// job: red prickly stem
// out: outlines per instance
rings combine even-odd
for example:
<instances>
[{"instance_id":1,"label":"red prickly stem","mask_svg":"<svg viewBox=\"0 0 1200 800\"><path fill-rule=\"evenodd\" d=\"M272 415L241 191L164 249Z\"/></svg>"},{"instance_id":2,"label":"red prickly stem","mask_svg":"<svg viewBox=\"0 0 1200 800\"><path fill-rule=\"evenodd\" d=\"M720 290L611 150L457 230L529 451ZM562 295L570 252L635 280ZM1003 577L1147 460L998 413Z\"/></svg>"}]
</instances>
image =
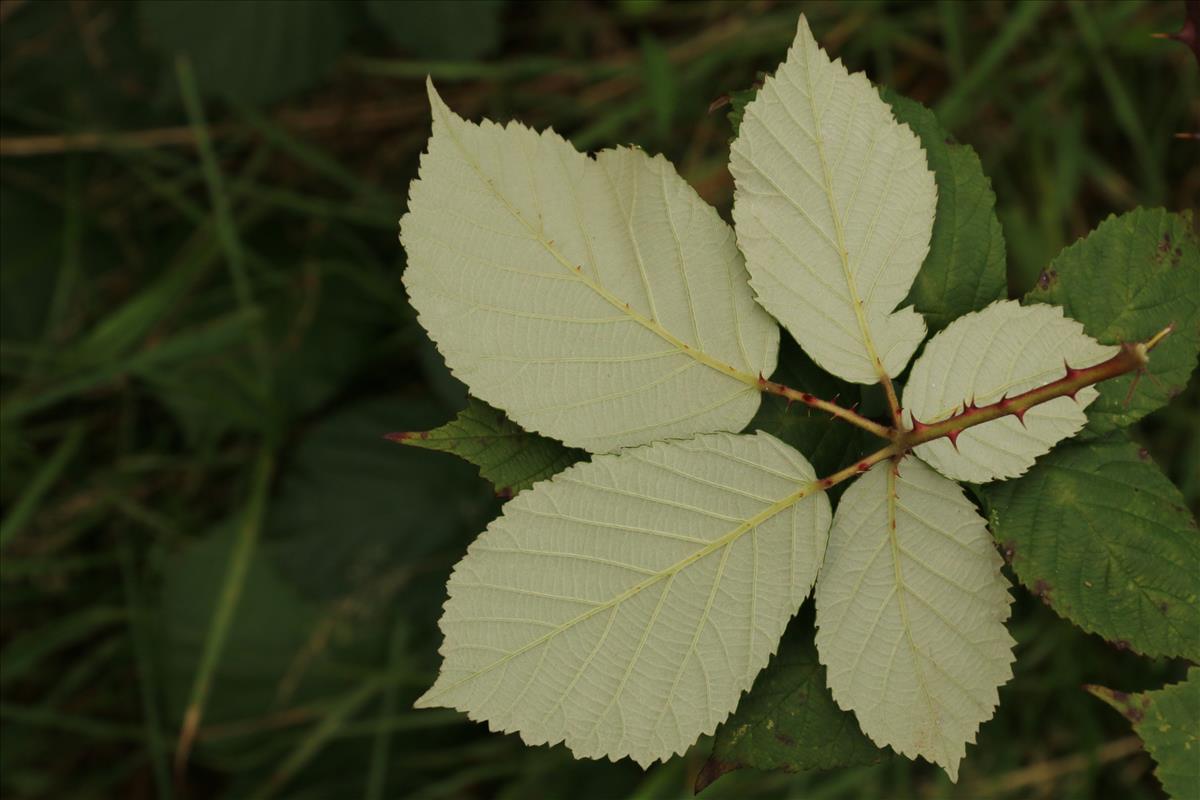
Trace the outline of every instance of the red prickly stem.
<instances>
[{"instance_id":1,"label":"red prickly stem","mask_svg":"<svg viewBox=\"0 0 1200 800\"><path fill-rule=\"evenodd\" d=\"M1064 365L1066 372L1065 378L1072 379L1077 377L1084 371L1081 369L1077 369L1070 367L1069 363L1064 358Z\"/></svg>"},{"instance_id":2,"label":"red prickly stem","mask_svg":"<svg viewBox=\"0 0 1200 800\"><path fill-rule=\"evenodd\" d=\"M858 472L865 472L870 469L870 465L867 461L863 461L858 463L856 468Z\"/></svg>"},{"instance_id":3,"label":"red prickly stem","mask_svg":"<svg viewBox=\"0 0 1200 800\"><path fill-rule=\"evenodd\" d=\"M1025 428L1024 418L1025 414L1028 409L1019 409L1021 410L1014 411L1013 414L1021 424Z\"/></svg>"},{"instance_id":4,"label":"red prickly stem","mask_svg":"<svg viewBox=\"0 0 1200 800\"><path fill-rule=\"evenodd\" d=\"M962 430L955 430L947 433L947 437L957 452L958 449L957 446L957 439Z\"/></svg>"},{"instance_id":5,"label":"red prickly stem","mask_svg":"<svg viewBox=\"0 0 1200 800\"><path fill-rule=\"evenodd\" d=\"M973 395L970 400L964 405L964 412L976 410L978 406L976 403L976 399Z\"/></svg>"},{"instance_id":6,"label":"red prickly stem","mask_svg":"<svg viewBox=\"0 0 1200 800\"><path fill-rule=\"evenodd\" d=\"M806 393L801 393L800 397L802 402L809 403L813 402L814 398L812 394Z\"/></svg>"}]
</instances>

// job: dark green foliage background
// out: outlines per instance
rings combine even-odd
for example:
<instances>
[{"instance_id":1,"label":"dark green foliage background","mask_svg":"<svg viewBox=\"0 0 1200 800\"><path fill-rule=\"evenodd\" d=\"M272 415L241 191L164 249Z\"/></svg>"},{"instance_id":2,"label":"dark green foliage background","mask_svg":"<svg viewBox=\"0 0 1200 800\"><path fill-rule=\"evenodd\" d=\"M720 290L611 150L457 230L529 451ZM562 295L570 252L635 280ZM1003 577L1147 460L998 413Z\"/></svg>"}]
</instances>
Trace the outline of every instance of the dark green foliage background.
<instances>
[{"instance_id":1,"label":"dark green foliage background","mask_svg":"<svg viewBox=\"0 0 1200 800\"><path fill-rule=\"evenodd\" d=\"M583 149L630 142L668 155L703 196L727 213L733 190L726 166L729 121L708 106L779 63L804 10L820 42L854 69L930 107L957 141L974 146L991 181L1004 230L1009 296L1024 296L1058 253L1105 218L1140 205L1187 209L1200 197L1198 145L1172 136L1196 128L1197 62L1183 46L1148 35L1181 27L1183 3L966 3L486 2L5 2L0 7L0 503L0 796L16 798L186 797L669 798L689 796L711 743L645 773L628 763L575 762L564 748L530 748L442 710L412 712L410 703L436 673L437 619L449 569L500 505L474 468L449 455L384 442L387 431L424 430L451 420L467 399L427 342L403 296L397 224L428 128L426 73L460 113L553 126ZM1183 677L1181 663L1142 658L1074 628L1029 593L1018 589L1012 630L1018 642L1016 674L953 787L939 770L882 753L875 764L808 774L733 772L710 786L704 797L922 798L1163 796L1124 719L1080 688L1085 683L1143 691ZM1197 386L1140 422L1134 435L1195 508L1200 498ZM220 592L236 563L246 571L186 774L173 776L175 743ZM857 448L824 441L830 422L766 399L761 414L825 467ZM175 57L189 58L221 176L214 193L195 146L202 125L184 105ZM808 642L790 632L788 659L812 665ZM256 529L256 547L237 549Z\"/></svg>"}]
</instances>

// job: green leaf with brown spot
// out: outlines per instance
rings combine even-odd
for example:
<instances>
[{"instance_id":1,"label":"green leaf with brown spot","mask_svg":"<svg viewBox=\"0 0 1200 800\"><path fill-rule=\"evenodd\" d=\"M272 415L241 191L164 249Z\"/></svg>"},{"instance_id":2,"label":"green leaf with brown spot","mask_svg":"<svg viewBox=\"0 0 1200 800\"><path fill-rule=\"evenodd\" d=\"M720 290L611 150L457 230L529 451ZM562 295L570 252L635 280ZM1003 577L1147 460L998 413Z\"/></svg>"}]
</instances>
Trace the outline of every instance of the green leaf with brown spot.
<instances>
[{"instance_id":1,"label":"green leaf with brown spot","mask_svg":"<svg viewBox=\"0 0 1200 800\"><path fill-rule=\"evenodd\" d=\"M1144 341L1170 324L1176 329L1152 352L1146 378L1131 374L1099 384L1100 398L1088 409L1089 423L1084 432L1099 435L1129 425L1162 406L1183 390L1196 366L1200 346L1200 240L1193 212L1171 213L1161 209L1138 209L1120 216L1111 216L1087 236L1062 251L1043 272L1036 287L1026 295L1026 301L1063 305L1066 315L1081 322L1088 334L1105 344Z\"/></svg>"},{"instance_id":2,"label":"green leaf with brown spot","mask_svg":"<svg viewBox=\"0 0 1200 800\"><path fill-rule=\"evenodd\" d=\"M1021 479L985 485L981 490L988 502L990 526L1019 579L1057 612L1085 630L1149 656L1179 656L1200 660L1200 534L1181 494L1145 453L1119 433L1104 439L1061 446L1043 458Z\"/></svg>"},{"instance_id":3,"label":"green leaf with brown spot","mask_svg":"<svg viewBox=\"0 0 1200 800\"><path fill-rule=\"evenodd\" d=\"M1200 668L1191 667L1185 681L1154 691L1131 694L1099 686L1084 687L1092 694L1110 705L1128 719L1156 764L1155 773L1168 795L1175 800L1189 800L1200 797Z\"/></svg>"}]
</instances>

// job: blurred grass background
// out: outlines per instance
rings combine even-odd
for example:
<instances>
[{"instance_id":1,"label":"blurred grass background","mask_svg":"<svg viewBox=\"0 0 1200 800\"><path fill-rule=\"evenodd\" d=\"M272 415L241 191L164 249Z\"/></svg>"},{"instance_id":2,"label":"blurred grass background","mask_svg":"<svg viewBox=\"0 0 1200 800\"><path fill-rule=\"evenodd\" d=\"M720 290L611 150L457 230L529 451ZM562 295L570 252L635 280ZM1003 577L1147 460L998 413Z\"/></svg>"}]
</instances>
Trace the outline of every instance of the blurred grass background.
<instances>
[{"instance_id":1,"label":"blurred grass background","mask_svg":"<svg viewBox=\"0 0 1200 800\"><path fill-rule=\"evenodd\" d=\"M1029 287L1052 256L1109 214L1141 205L1193 208L1200 193L1199 145L1173 135L1198 128L1197 62L1184 46L1149 35L1181 28L1183 2L555 2L149 2L0 1L0 442L0 593L0 795L12 798L188 797L686 798L706 749L644 772L629 763L574 762L564 748L530 748L445 710L413 712L410 703L436 673L437 619L449 569L499 506L472 468L450 457L383 442L386 431L429 428L450 418L466 399L417 325L403 295L397 223L428 132L427 73L458 112L555 128L583 149L630 142L669 156L703 196L727 214L733 186L726 169L729 123L708 106L780 62L803 10L822 44L853 68L935 108L947 127L978 150L998 196L1014 296ZM873 768L795 775L739 772L719 780L703 796L836 798L1161 797L1148 760L1120 717L1078 688L1091 682L1137 691L1179 676L1179 665L1143 659L1080 633L1021 590L1012 627L1019 644L1016 674L953 787L938 770L887 755ZM1137 435L1195 506L1200 495L1197 388L1143 423Z\"/></svg>"}]
</instances>

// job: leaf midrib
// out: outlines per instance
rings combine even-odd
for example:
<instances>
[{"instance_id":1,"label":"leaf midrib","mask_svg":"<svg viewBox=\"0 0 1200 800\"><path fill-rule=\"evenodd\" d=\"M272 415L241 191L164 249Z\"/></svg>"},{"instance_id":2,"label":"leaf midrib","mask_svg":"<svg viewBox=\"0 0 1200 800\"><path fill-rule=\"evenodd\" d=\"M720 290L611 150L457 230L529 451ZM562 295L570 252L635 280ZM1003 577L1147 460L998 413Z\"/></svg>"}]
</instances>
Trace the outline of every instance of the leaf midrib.
<instances>
[{"instance_id":1,"label":"leaf midrib","mask_svg":"<svg viewBox=\"0 0 1200 800\"><path fill-rule=\"evenodd\" d=\"M806 94L812 115L815 129L812 137L822 168L823 184L835 231L839 257L854 313L860 330L863 343L873 368L882 384L891 379L884 368L873 340L855 278L851 270L842 221L834 193L831 176L825 155L822 135L821 118L816 106L813 88L809 42L806 38L804 50L804 70L807 89Z\"/></svg>"},{"instance_id":2,"label":"leaf midrib","mask_svg":"<svg viewBox=\"0 0 1200 800\"><path fill-rule=\"evenodd\" d=\"M730 546L748 532L753 531L770 519L821 488L819 481L810 481L743 522L727 533L715 539L689 556L650 576L609 600L599 604L559 625L554 629L474 672L423 698L427 704L434 698L447 693L489 672L538 647L596 615L621 604L664 579L670 578L695 563L723 548Z\"/></svg>"},{"instance_id":3,"label":"leaf midrib","mask_svg":"<svg viewBox=\"0 0 1200 800\"><path fill-rule=\"evenodd\" d=\"M705 352L698 347L692 347L672 333L655 319L647 317L634 310L631 305L609 291L601 284L584 273L581 267L572 264L538 229L531 225L487 177L478 163L459 139L452 126L444 116L447 110L442 106L438 106L438 114L442 117L441 122L464 159L497 200L501 202L509 212L565 270L615 308L674 347L681 353L701 363L717 372L754 387L759 386L759 376L744 371Z\"/></svg>"}]
</instances>

